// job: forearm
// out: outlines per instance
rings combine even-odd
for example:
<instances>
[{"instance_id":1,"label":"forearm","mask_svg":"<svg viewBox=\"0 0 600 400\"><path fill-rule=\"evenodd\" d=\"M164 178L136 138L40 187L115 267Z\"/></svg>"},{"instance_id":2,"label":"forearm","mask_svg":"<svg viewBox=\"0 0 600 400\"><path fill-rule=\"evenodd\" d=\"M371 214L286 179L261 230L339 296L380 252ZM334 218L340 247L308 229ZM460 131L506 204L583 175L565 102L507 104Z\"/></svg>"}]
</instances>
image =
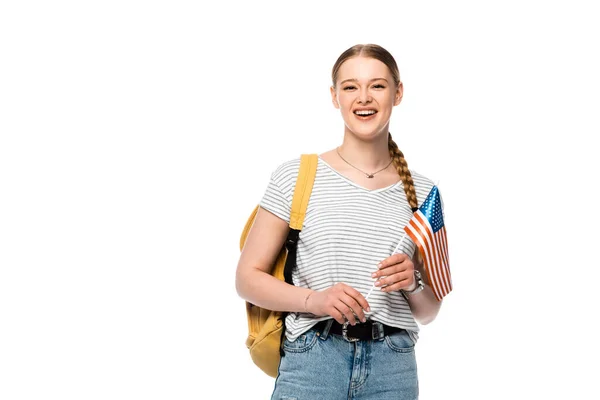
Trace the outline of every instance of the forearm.
<instances>
[{"instance_id":1,"label":"forearm","mask_svg":"<svg viewBox=\"0 0 600 400\"><path fill-rule=\"evenodd\" d=\"M248 302L260 307L270 310L276 311L299 312L305 312L305 299L312 290L287 284L271 275L259 270L249 270L243 274L238 272L236 279L236 289L239 295Z\"/></svg>"},{"instance_id":2,"label":"forearm","mask_svg":"<svg viewBox=\"0 0 600 400\"><path fill-rule=\"evenodd\" d=\"M413 294L407 294L406 297L414 317L421 325L425 325L433 321L436 317L441 307L442 302L437 300L430 286L425 283L424 289L417 293Z\"/></svg>"}]
</instances>

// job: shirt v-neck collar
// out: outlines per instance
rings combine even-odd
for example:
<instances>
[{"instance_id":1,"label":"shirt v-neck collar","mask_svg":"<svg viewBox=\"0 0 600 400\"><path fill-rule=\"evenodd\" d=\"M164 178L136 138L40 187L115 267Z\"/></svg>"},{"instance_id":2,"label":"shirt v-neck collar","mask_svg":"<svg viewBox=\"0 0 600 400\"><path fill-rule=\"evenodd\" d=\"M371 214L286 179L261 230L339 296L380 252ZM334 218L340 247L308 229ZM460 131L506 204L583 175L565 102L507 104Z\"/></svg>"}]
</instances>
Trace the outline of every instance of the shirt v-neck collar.
<instances>
[{"instance_id":1,"label":"shirt v-neck collar","mask_svg":"<svg viewBox=\"0 0 600 400\"><path fill-rule=\"evenodd\" d=\"M383 192L391 189L402 184L401 180L393 184L389 185L385 187L374 189L369 189L362 186L351 180L339 172L330 165L319 156L318 157L318 161L324 165L324 166L346 182L351 185L366 192L373 193Z\"/></svg>"}]
</instances>

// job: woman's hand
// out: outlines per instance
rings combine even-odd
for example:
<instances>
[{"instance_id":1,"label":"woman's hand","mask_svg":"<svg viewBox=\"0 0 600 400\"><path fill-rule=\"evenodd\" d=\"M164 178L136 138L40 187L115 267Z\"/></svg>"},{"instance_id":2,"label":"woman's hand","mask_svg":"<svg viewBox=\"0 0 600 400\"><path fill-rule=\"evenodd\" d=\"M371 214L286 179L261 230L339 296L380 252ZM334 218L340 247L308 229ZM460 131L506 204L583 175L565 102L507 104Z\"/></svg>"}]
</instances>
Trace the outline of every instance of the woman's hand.
<instances>
[{"instance_id":1,"label":"woman's hand","mask_svg":"<svg viewBox=\"0 0 600 400\"><path fill-rule=\"evenodd\" d=\"M366 318L363 311L370 311L369 304L362 294L353 288L343 283L338 283L333 286L323 291L315 291L310 294L306 302L306 307L307 311L317 316L331 315L338 323L343 324L348 320L351 325L355 325L358 320L365 322Z\"/></svg>"},{"instance_id":2,"label":"woman's hand","mask_svg":"<svg viewBox=\"0 0 600 400\"><path fill-rule=\"evenodd\" d=\"M414 277L414 263L408 255L401 253L397 253L383 260L378 266L378 270L372 274L372 277L378 279L375 283L375 286L380 287L382 291L387 292L397 291L401 289L412 290L417 286Z\"/></svg>"}]
</instances>

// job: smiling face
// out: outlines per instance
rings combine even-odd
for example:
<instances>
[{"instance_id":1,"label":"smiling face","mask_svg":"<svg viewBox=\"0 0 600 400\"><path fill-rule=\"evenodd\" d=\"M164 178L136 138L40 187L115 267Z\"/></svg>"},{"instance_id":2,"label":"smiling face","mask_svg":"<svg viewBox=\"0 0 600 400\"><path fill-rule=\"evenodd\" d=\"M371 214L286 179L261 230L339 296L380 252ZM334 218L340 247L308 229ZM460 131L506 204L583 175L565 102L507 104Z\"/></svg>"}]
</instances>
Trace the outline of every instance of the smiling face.
<instances>
[{"instance_id":1,"label":"smiling face","mask_svg":"<svg viewBox=\"0 0 600 400\"><path fill-rule=\"evenodd\" d=\"M347 59L340 66L335 87L331 87L332 102L336 108L340 109L347 131L364 140L368 140L382 134L387 136L392 107L398 105L402 98L402 82L397 86L389 69L384 63L374 58L358 56Z\"/></svg>"}]
</instances>

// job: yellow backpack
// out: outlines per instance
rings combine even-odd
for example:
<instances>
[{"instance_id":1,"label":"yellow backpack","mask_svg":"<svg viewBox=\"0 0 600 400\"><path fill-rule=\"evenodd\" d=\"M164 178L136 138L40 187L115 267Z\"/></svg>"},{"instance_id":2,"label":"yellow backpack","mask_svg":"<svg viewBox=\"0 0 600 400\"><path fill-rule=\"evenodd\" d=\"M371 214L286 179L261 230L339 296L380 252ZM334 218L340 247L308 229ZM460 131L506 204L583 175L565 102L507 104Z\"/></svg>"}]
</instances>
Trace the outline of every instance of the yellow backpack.
<instances>
[{"instance_id":1,"label":"yellow backpack","mask_svg":"<svg viewBox=\"0 0 600 400\"><path fill-rule=\"evenodd\" d=\"M246 306L248 325L248 336L246 343L253 361L258 367L271 377L277 377L280 358L282 354L281 345L285 328L285 317L287 313L268 310L246 302ZM296 250L299 233L302 228L305 215L315 178L318 160L317 154L301 154L301 161L293 196L290 219L290 230L285 244L278 255L271 274L277 278L292 284L292 270L296 263ZM257 205L249 217L241 236L240 243L240 252L243 248L248 234L254 222L259 206Z\"/></svg>"}]
</instances>

